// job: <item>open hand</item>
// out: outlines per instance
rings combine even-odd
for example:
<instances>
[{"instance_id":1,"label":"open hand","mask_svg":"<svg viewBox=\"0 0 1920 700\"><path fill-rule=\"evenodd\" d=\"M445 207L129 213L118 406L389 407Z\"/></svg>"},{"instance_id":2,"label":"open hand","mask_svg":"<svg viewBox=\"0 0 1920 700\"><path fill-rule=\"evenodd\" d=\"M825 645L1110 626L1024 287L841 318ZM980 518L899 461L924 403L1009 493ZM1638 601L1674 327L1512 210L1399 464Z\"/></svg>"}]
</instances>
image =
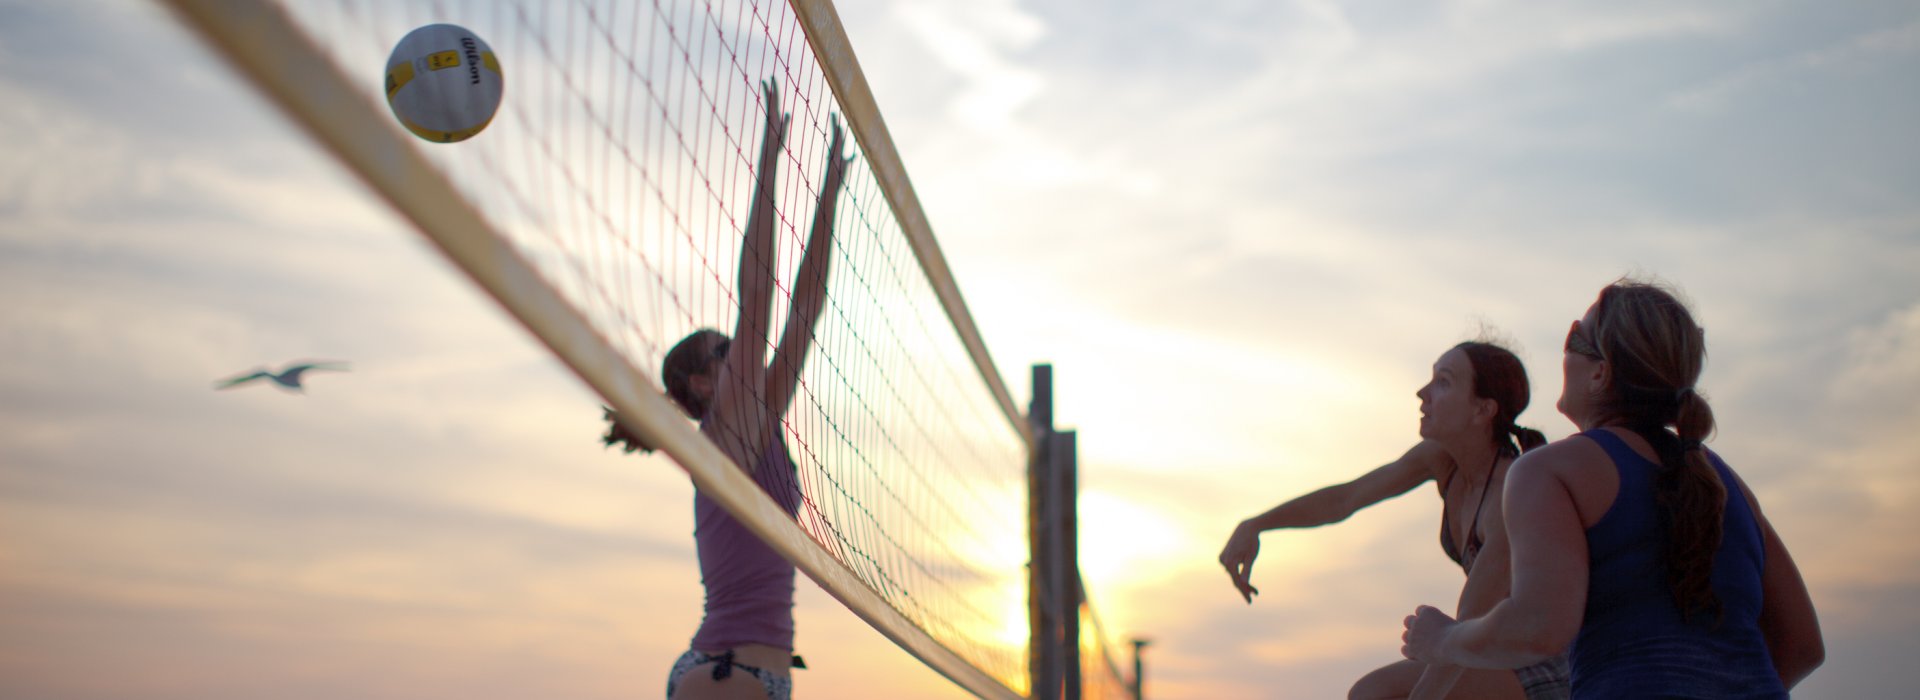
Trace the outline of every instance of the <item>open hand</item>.
<instances>
[{"instance_id":1,"label":"open hand","mask_svg":"<svg viewBox=\"0 0 1920 700\"><path fill-rule=\"evenodd\" d=\"M844 183L844 177L846 169L853 159L851 155L840 157L846 141L844 131L836 114L830 114L830 144L826 171L823 184L823 191L827 193L836 193Z\"/></svg>"},{"instance_id":2,"label":"open hand","mask_svg":"<svg viewBox=\"0 0 1920 700\"><path fill-rule=\"evenodd\" d=\"M761 172L770 172L779 151L783 148L790 120L790 115L781 111L779 90L776 80L770 78L762 82L764 114L764 130L760 160Z\"/></svg>"},{"instance_id":3,"label":"open hand","mask_svg":"<svg viewBox=\"0 0 1920 700\"><path fill-rule=\"evenodd\" d=\"M608 430L602 437L603 444L608 447L620 446L623 453L631 454L637 451L644 453L652 453L655 448L629 430L624 423L620 421L618 414L610 407L603 406L604 418L609 424Z\"/></svg>"}]
</instances>

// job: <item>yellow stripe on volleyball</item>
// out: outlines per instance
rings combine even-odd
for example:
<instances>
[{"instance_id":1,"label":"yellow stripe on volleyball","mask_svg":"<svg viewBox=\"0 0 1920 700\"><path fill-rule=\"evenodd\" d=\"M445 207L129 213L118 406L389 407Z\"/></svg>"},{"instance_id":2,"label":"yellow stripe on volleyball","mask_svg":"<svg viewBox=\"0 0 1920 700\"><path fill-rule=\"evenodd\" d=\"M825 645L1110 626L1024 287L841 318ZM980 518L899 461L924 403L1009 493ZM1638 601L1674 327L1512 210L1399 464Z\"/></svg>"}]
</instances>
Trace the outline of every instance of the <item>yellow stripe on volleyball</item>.
<instances>
[{"instance_id":1,"label":"yellow stripe on volleyball","mask_svg":"<svg viewBox=\"0 0 1920 700\"><path fill-rule=\"evenodd\" d=\"M388 71L386 81L386 94L390 102L398 91L414 78L414 68L412 62L404 62L394 66Z\"/></svg>"},{"instance_id":2,"label":"yellow stripe on volleyball","mask_svg":"<svg viewBox=\"0 0 1920 700\"><path fill-rule=\"evenodd\" d=\"M469 128L451 131L438 131L426 128L408 120L401 119L402 124L411 132L421 138L434 142L447 143L462 141L471 137L487 127L490 123L491 117L485 122Z\"/></svg>"}]
</instances>

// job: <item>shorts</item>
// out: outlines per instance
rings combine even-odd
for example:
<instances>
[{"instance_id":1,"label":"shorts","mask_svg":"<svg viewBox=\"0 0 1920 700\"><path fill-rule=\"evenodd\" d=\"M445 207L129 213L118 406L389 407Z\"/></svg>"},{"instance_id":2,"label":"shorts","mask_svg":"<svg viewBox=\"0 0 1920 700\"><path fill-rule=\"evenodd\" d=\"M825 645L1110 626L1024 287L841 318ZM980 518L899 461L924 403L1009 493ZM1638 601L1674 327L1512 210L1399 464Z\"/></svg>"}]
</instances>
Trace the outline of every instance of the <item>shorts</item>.
<instances>
[{"instance_id":1,"label":"shorts","mask_svg":"<svg viewBox=\"0 0 1920 700\"><path fill-rule=\"evenodd\" d=\"M1516 669L1515 674L1528 700L1568 700L1570 696L1570 666L1567 656L1563 654L1534 665Z\"/></svg>"}]
</instances>

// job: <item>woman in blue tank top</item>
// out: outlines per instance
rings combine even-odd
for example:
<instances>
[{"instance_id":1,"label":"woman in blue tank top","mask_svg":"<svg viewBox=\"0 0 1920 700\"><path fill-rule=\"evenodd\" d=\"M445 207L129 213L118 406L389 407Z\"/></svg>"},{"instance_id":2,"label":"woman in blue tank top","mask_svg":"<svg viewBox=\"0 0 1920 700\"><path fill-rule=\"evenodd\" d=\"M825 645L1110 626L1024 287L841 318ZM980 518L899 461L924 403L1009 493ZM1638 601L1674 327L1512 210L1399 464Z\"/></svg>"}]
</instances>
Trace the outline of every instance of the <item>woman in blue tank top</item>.
<instances>
[{"instance_id":1,"label":"woman in blue tank top","mask_svg":"<svg viewBox=\"0 0 1920 700\"><path fill-rule=\"evenodd\" d=\"M1504 494L1513 566L1511 596L1480 618L1458 622L1426 605L1407 618L1403 653L1412 659L1480 668L1520 667L1570 646L1573 698L1782 698L1824 660L1824 646L1812 602L1795 564L1743 481L1701 442L1715 428L1711 408L1694 387L1705 361L1704 334L1684 305L1660 285L1624 280L1608 286L1567 335L1563 365L1565 384L1558 408L1584 432L1531 452L1512 465Z\"/></svg>"},{"instance_id":2,"label":"woman in blue tank top","mask_svg":"<svg viewBox=\"0 0 1920 700\"><path fill-rule=\"evenodd\" d=\"M829 116L830 144L817 208L792 286L788 316L776 347L769 336L775 279L775 184L788 127L788 116L781 111L778 86L770 80L763 85L765 124L751 204L744 231L735 293L740 309L732 338L712 329L697 330L676 344L664 358L662 372L666 392L687 414L699 420L701 432L759 485L790 517L798 511L802 496L795 467L781 434L781 421L793 400L825 301L836 204L850 159L839 157L846 142L836 116ZM696 547L705 594L704 617L690 644L668 673L667 697L671 700L754 698L789 700L792 692L790 669L802 667L793 653L794 566L713 500L695 491ZM609 412L606 445L624 444L627 451L649 450Z\"/></svg>"}]
</instances>

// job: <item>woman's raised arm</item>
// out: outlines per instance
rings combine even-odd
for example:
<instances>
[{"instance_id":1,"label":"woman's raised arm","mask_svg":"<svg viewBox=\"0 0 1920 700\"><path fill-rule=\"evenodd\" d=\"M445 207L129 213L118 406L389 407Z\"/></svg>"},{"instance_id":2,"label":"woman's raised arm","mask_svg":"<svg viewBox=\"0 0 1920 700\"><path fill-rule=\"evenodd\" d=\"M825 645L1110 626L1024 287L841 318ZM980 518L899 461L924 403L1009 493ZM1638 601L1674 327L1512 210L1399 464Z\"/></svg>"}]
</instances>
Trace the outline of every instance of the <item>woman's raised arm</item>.
<instances>
[{"instance_id":1,"label":"woman's raised arm","mask_svg":"<svg viewBox=\"0 0 1920 700\"><path fill-rule=\"evenodd\" d=\"M826 287L832 254L832 234L838 197L844 185L845 171L852 158L839 156L846 140L837 115L830 115L830 143L828 157L810 234L805 246L796 276L787 320L772 361L767 383L767 405L775 416L783 415L791 401L815 336L815 331L826 300Z\"/></svg>"}]
</instances>

